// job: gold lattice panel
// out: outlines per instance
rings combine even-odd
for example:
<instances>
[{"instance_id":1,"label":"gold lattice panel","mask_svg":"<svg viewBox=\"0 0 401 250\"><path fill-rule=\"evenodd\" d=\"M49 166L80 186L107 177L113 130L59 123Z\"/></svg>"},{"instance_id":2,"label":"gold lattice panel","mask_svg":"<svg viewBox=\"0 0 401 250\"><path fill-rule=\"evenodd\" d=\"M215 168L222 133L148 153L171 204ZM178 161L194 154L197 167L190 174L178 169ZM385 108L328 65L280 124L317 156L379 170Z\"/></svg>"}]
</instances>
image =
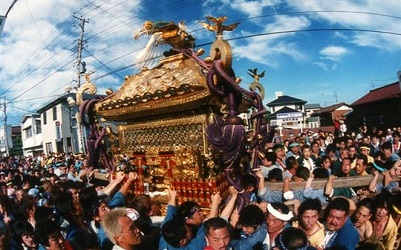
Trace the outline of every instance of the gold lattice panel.
<instances>
[{"instance_id":1,"label":"gold lattice panel","mask_svg":"<svg viewBox=\"0 0 401 250\"><path fill-rule=\"evenodd\" d=\"M205 150L207 149L205 133L206 123L207 119L206 115L197 115L195 116L180 118L146 122L131 125L121 126L119 127L120 143L120 148L125 152L129 153L133 152L144 153L149 151L164 152L173 152L183 148L184 148L196 151L202 154L206 154Z\"/></svg>"}]
</instances>

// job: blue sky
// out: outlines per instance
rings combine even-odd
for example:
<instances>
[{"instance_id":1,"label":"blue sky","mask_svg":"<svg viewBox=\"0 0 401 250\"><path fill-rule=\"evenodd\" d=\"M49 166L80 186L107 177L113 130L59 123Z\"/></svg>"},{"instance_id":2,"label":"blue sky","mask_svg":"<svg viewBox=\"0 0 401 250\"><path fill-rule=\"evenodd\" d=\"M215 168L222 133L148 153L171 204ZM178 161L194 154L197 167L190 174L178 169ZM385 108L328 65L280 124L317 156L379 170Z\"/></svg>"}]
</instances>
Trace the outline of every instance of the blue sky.
<instances>
[{"instance_id":1,"label":"blue sky","mask_svg":"<svg viewBox=\"0 0 401 250\"><path fill-rule=\"evenodd\" d=\"M84 38L86 42L83 58L89 71L96 71L91 78L98 88L98 94L103 94L107 88L117 89L122 85L124 76L135 74L134 64L136 56L145 45L149 37L133 40L133 34L141 27L145 20L186 22L188 32L196 38L196 44L208 44L214 41L214 34L201 28L198 21L205 21L205 16L228 16L227 24L240 20L240 24L233 32L225 33L224 37L230 41L234 54L233 69L242 80L241 86L248 88L252 80L247 73L248 69L258 68L259 72L265 71L265 77L260 80L266 91L264 103L274 101L277 90L310 103L319 103L322 107L341 102L352 103L372 89L397 81L397 71L401 71L401 0L363 1L332 0L322 1L317 0L291 1L265 0L250 1L228 0L166 0L162 1L132 0L96 0L92 1L70 0L18 0L8 16L0 42L0 98L6 98L9 122L17 126L23 114L36 111L45 104L63 94L66 85L75 85L76 41L79 35L78 20L72 15L90 20L85 25ZM4 15L13 0L0 0L0 15ZM205 49L208 55L209 45L204 45Z\"/></svg>"}]
</instances>

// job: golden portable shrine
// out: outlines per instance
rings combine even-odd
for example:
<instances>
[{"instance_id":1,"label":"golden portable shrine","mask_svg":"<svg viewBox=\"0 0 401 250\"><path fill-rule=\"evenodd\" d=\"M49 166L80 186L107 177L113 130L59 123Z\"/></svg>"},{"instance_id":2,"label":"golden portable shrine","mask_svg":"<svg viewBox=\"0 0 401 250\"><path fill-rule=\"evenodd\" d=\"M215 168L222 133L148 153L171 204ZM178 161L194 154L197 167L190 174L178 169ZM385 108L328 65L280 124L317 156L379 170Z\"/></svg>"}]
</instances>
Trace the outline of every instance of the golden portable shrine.
<instances>
[{"instance_id":1,"label":"golden portable shrine","mask_svg":"<svg viewBox=\"0 0 401 250\"><path fill-rule=\"evenodd\" d=\"M171 47L155 67L149 69L144 65L139 73L126 77L120 89L115 92L109 91L107 98L84 101L79 96L86 92L94 94L97 90L87 77L87 82L81 86L77 94L77 98L80 109L81 122L88 128L87 146L91 163L95 166L102 160L103 164L113 170L115 165L113 155L126 155L137 170L140 176L135 186L135 192L140 193L147 191L159 191L171 186L177 190L181 201L193 200L205 207L209 207L210 197L213 192L218 191L224 196L230 183L242 192L237 174L242 156L247 152L251 159L256 159L269 136L270 130L264 119L265 109L262 104L263 88L259 81L264 74L257 74L257 69L249 70L254 80L249 91L240 86L241 79L235 77L232 67L232 52L229 43L223 39L223 32L234 30L238 23L224 26L225 17L207 17L207 23L201 23L206 29L215 32L216 38L210 49L210 55L202 59L203 49L194 50L194 38L186 32L184 23L154 23L147 21L140 32L136 34L135 39L143 34L152 35L151 41L155 44L167 44ZM98 119L122 123L118 129L118 140L113 138L113 133L108 128L99 128ZM252 109L250 129L254 132L249 135L239 114L248 112ZM107 134L112 145L111 150L106 151L103 145ZM257 160L251 160L251 168L257 167ZM239 202L243 204L247 202L247 197L243 196Z\"/></svg>"}]
</instances>

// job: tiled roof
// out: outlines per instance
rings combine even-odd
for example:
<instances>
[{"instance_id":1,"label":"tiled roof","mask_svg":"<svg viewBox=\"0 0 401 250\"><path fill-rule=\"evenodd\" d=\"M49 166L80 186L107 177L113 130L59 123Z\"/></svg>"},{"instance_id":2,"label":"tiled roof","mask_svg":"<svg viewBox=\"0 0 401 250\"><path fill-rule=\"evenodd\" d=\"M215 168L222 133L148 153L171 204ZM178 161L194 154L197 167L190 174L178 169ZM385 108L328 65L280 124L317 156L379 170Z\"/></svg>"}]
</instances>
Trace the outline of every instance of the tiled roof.
<instances>
[{"instance_id":1,"label":"tiled roof","mask_svg":"<svg viewBox=\"0 0 401 250\"><path fill-rule=\"evenodd\" d=\"M320 104L305 104L305 109L320 109L320 107L321 109Z\"/></svg>"},{"instance_id":2,"label":"tiled roof","mask_svg":"<svg viewBox=\"0 0 401 250\"><path fill-rule=\"evenodd\" d=\"M371 91L353 103L352 106L364 104L391 98L395 97L399 97L400 93L401 93L400 84L397 82L390 84L376 89L370 90Z\"/></svg>"},{"instance_id":3,"label":"tiled roof","mask_svg":"<svg viewBox=\"0 0 401 250\"><path fill-rule=\"evenodd\" d=\"M11 131L12 134L20 134L21 132L21 126L12 126Z\"/></svg>"},{"instance_id":4,"label":"tiled roof","mask_svg":"<svg viewBox=\"0 0 401 250\"><path fill-rule=\"evenodd\" d=\"M281 109L270 115L271 116L276 116L277 114L288 113L300 112L302 111L298 111L288 107L285 107Z\"/></svg>"},{"instance_id":5,"label":"tiled roof","mask_svg":"<svg viewBox=\"0 0 401 250\"><path fill-rule=\"evenodd\" d=\"M332 112L334 111L340 107L346 105L344 106L349 106L349 105L343 102L336 104L322 108L320 110L313 112L316 113L321 113Z\"/></svg>"},{"instance_id":6,"label":"tiled roof","mask_svg":"<svg viewBox=\"0 0 401 250\"><path fill-rule=\"evenodd\" d=\"M274 106L282 105L295 104L305 104L306 102L306 101L292 97L285 95L278 97L277 99L267 104L267 106L271 107Z\"/></svg>"}]
</instances>

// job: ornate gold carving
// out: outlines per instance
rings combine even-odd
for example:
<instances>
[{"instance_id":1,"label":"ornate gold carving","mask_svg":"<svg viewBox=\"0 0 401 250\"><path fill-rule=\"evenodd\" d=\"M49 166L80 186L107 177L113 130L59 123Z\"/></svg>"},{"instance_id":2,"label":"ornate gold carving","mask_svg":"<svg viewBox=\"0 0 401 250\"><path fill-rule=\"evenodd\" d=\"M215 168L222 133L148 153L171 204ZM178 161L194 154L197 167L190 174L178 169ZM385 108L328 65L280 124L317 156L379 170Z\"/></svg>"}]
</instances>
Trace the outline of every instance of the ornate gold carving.
<instances>
[{"instance_id":1,"label":"ornate gold carving","mask_svg":"<svg viewBox=\"0 0 401 250\"><path fill-rule=\"evenodd\" d=\"M221 60L223 66L226 71L230 70L232 65L232 52L230 44L226 41L225 40L217 39L212 45L210 52L212 60Z\"/></svg>"},{"instance_id":2,"label":"ornate gold carving","mask_svg":"<svg viewBox=\"0 0 401 250\"><path fill-rule=\"evenodd\" d=\"M137 124L119 126L120 146L124 151L137 152L141 152L157 157L155 156L161 152L181 152L180 150L186 149L199 152L204 154L207 147L205 137L203 136L207 120L206 115L198 115L190 117L171 119L160 120ZM190 163L194 163L192 159Z\"/></svg>"},{"instance_id":3,"label":"ornate gold carving","mask_svg":"<svg viewBox=\"0 0 401 250\"><path fill-rule=\"evenodd\" d=\"M150 70L143 71L136 75L126 77L123 85L120 90L112 95L96 104L96 109L97 113L108 118L126 115L128 113L135 117L135 113L148 110L150 113L154 109L158 109L174 105L185 107L187 102L190 103L211 95L206 85L206 79L199 65L194 63L192 59L184 59L183 54L171 56L166 59L161 61L161 66Z\"/></svg>"},{"instance_id":4,"label":"ornate gold carving","mask_svg":"<svg viewBox=\"0 0 401 250\"><path fill-rule=\"evenodd\" d=\"M194 108L202 103L205 103L205 98L210 97L210 93L209 90L203 90L197 92L186 95L178 96L173 97L159 101L144 102L135 106L123 106L117 109L114 108L114 110L110 108L104 109L98 107L97 114L101 115L107 119L127 119L133 117L140 117L146 115L146 116L163 113L171 113Z\"/></svg>"},{"instance_id":5,"label":"ornate gold carving","mask_svg":"<svg viewBox=\"0 0 401 250\"><path fill-rule=\"evenodd\" d=\"M257 73L257 68L253 69L248 69L249 72L248 73L254 80L255 81L251 83L249 89L253 91L254 91L257 89L261 98L261 100L263 100L265 95L265 91L263 86L259 81L261 77L262 79L265 75L265 71L264 71L260 74Z\"/></svg>"},{"instance_id":6,"label":"ornate gold carving","mask_svg":"<svg viewBox=\"0 0 401 250\"><path fill-rule=\"evenodd\" d=\"M80 86L80 87L77 91L76 96L76 100L77 106L80 106L83 102L83 96L84 92L88 92L90 94L96 94L97 90L96 86L91 82L90 81L90 76L93 72L85 74L85 76L86 82Z\"/></svg>"},{"instance_id":7,"label":"ornate gold carving","mask_svg":"<svg viewBox=\"0 0 401 250\"><path fill-rule=\"evenodd\" d=\"M148 147L145 152L147 163L149 165L156 165L156 166L160 165L161 161L161 159L159 155L159 148L157 147Z\"/></svg>"},{"instance_id":8,"label":"ornate gold carving","mask_svg":"<svg viewBox=\"0 0 401 250\"><path fill-rule=\"evenodd\" d=\"M168 43L174 48L186 48L193 47L195 39L190 35L186 31L186 25L182 20L178 25L172 22L158 22L154 23L150 21L146 21L141 29L134 35L134 39L136 40L141 36L145 34L147 35L156 34L160 34L156 40L156 44L164 44Z\"/></svg>"},{"instance_id":9,"label":"ornate gold carving","mask_svg":"<svg viewBox=\"0 0 401 250\"><path fill-rule=\"evenodd\" d=\"M239 22L237 22L227 26L223 25L222 23L227 20L227 17L224 16L216 18L215 17L207 16L206 19L211 22L215 23L215 25L211 25L210 23L200 22L201 25L208 30L214 32L216 32L216 37L218 38L222 38L223 32L224 31L231 31L235 29L239 24Z\"/></svg>"}]
</instances>

